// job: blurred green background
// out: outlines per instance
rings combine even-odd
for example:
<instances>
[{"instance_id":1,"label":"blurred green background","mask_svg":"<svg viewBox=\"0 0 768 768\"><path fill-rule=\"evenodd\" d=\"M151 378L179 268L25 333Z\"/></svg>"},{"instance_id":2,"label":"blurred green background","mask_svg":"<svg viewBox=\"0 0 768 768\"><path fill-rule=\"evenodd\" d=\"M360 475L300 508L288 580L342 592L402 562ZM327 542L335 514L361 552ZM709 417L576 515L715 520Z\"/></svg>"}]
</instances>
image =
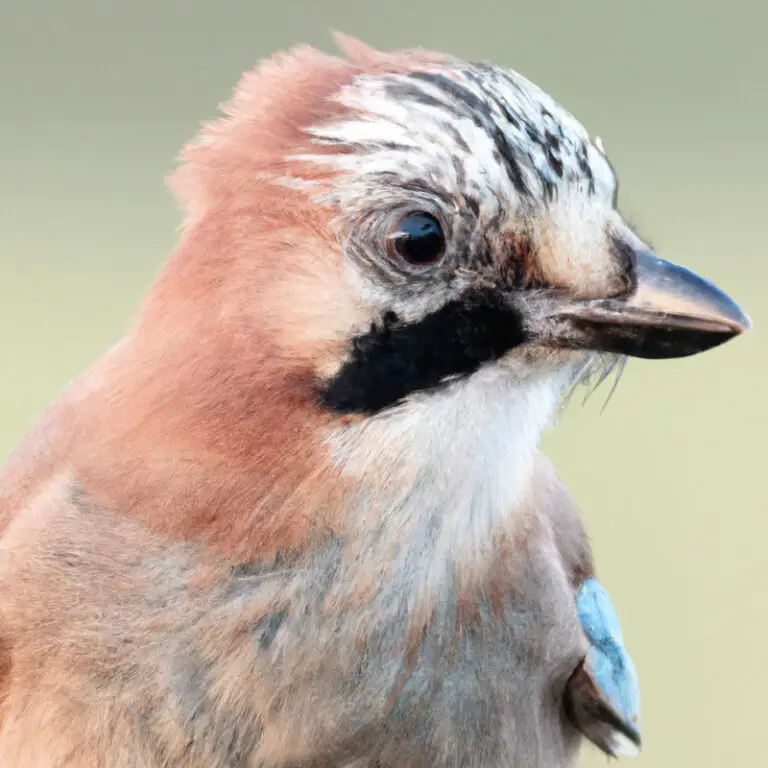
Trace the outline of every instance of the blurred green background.
<instances>
[{"instance_id":1,"label":"blurred green background","mask_svg":"<svg viewBox=\"0 0 768 768\"><path fill-rule=\"evenodd\" d=\"M0 221L0 454L5 455L56 392L119 337L143 292L174 245L178 215L163 182L181 145L229 94L240 73L276 49L305 41L333 51L329 30L337 27L382 48L419 45L511 66L540 84L602 138L621 178L620 206L661 254L701 272L730 292L751 314L756 327L749 335L701 357L663 363L632 361L612 401L601 416L606 387L583 408L575 401L545 444L583 508L603 578L614 597L642 679L644 751L636 765L649 768L765 765L766 643L768 509L764 500L768 386L766 217L768 49L764 42L768 10L756 2L697 0L546 0L439 0L252 2L229 0L67 0L0 3ZM602 765L604 758L585 748L584 765Z\"/></svg>"}]
</instances>

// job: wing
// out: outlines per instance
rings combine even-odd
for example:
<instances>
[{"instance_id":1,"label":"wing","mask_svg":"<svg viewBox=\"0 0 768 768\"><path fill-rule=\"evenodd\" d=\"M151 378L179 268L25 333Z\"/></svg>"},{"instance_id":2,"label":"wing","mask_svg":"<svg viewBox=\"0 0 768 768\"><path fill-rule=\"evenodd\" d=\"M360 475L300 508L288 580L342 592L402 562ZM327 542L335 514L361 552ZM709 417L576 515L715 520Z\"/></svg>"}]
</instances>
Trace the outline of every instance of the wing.
<instances>
[{"instance_id":1,"label":"wing","mask_svg":"<svg viewBox=\"0 0 768 768\"><path fill-rule=\"evenodd\" d=\"M639 692L636 668L624 645L619 621L609 594L596 578L592 551L575 502L548 459L540 453L536 462L536 482L538 486L538 508L549 520L564 566L574 588L578 618L589 644L587 655L568 683L566 694L566 706L571 720L587 738L607 754L612 756L637 754L641 741L639 730Z\"/></svg>"},{"instance_id":2,"label":"wing","mask_svg":"<svg viewBox=\"0 0 768 768\"><path fill-rule=\"evenodd\" d=\"M590 647L586 657L570 681L567 699L572 719L590 740L610 756L638 754L641 741L639 730L639 687L635 666L623 642L619 621L608 592L593 576L582 583L577 598L577 609L581 625L590 643Z\"/></svg>"}]
</instances>

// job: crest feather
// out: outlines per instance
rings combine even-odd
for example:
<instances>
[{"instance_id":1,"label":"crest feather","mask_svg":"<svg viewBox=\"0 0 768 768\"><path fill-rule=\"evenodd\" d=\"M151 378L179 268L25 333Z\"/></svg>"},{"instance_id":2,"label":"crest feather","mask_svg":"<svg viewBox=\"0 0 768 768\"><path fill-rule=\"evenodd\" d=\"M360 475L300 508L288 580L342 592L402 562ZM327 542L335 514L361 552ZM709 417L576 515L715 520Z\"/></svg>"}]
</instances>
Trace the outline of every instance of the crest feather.
<instances>
[{"instance_id":1,"label":"crest feather","mask_svg":"<svg viewBox=\"0 0 768 768\"><path fill-rule=\"evenodd\" d=\"M369 46L357 38L337 30L333 30L332 35L333 39L340 51L354 63L363 68L374 67L379 64L386 55L382 52Z\"/></svg>"}]
</instances>

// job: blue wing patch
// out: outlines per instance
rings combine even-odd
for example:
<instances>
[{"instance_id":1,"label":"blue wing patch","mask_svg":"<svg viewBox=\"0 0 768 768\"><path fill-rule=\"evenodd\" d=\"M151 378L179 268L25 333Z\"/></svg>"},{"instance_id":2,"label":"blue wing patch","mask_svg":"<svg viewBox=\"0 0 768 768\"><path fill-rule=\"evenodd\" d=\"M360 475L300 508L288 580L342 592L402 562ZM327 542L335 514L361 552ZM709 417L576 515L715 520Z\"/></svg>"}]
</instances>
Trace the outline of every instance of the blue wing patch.
<instances>
[{"instance_id":1,"label":"blue wing patch","mask_svg":"<svg viewBox=\"0 0 768 768\"><path fill-rule=\"evenodd\" d=\"M619 621L608 593L594 577L583 582L577 598L577 612L582 627L591 644L585 663L595 682L614 711L637 730L639 723L639 685L635 666L624 645Z\"/></svg>"}]
</instances>

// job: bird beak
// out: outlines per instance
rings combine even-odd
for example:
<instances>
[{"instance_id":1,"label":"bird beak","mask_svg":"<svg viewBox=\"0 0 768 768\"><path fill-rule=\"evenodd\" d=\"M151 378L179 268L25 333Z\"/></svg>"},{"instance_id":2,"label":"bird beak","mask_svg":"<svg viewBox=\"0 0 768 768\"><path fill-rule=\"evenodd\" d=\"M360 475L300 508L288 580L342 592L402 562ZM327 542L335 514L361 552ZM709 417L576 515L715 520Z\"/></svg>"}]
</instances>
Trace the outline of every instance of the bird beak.
<instances>
[{"instance_id":1,"label":"bird beak","mask_svg":"<svg viewBox=\"0 0 768 768\"><path fill-rule=\"evenodd\" d=\"M683 357L699 353L717 346L748 330L751 326L751 320L732 299L716 286L691 271L660 258L645 247L635 252L636 278L633 290L628 295L608 299L573 301L555 306L548 312L549 344L562 347L609 352L643 358L657 359Z\"/></svg>"}]
</instances>

